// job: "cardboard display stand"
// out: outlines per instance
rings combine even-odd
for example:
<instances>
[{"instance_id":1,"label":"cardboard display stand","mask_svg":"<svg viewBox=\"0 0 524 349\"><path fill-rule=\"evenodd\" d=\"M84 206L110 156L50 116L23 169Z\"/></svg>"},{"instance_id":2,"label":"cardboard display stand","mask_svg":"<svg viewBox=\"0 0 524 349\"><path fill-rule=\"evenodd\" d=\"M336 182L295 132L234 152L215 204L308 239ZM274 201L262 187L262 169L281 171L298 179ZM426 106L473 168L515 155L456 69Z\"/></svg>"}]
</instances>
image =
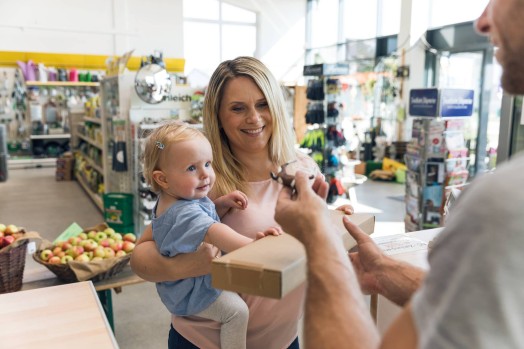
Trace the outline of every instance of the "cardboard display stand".
<instances>
[{"instance_id":1,"label":"cardboard display stand","mask_svg":"<svg viewBox=\"0 0 524 349\"><path fill-rule=\"evenodd\" d=\"M212 268L212 284L215 288L278 299L282 298L306 281L306 254L303 245L288 233L278 237L270 236L263 238L219 258L213 261ZM357 244L346 230L342 222L343 212L331 210L330 213L338 233L346 250L350 249ZM374 232L375 218L372 214L357 213L349 216L350 220L357 225L368 235Z\"/></svg>"}]
</instances>

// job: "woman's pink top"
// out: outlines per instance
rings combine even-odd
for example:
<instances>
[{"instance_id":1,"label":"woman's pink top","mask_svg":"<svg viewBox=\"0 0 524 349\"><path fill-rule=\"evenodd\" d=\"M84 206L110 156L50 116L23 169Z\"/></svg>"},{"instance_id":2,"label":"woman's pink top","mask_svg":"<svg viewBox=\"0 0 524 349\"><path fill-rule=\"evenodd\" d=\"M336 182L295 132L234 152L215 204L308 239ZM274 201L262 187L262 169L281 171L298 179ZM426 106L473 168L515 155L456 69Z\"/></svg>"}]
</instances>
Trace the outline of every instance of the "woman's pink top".
<instances>
[{"instance_id":1,"label":"woman's pink top","mask_svg":"<svg viewBox=\"0 0 524 349\"><path fill-rule=\"evenodd\" d=\"M302 315L303 303L305 296L305 285L302 285L283 298L279 300L248 295L241 295L248 305L250 312L247 334L247 349L283 349L288 347L296 337L298 332L298 321ZM249 196L248 206L246 210L234 212L225 216L221 221L236 231L251 238L255 238L255 233L277 225L274 219L276 200L282 186L274 180L270 179L263 181L250 183L251 192ZM219 323L193 316L183 317L172 316L173 327L184 337L200 348L213 349L219 349ZM305 158L300 162L306 162L312 168L318 171L316 164L309 158Z\"/></svg>"}]
</instances>

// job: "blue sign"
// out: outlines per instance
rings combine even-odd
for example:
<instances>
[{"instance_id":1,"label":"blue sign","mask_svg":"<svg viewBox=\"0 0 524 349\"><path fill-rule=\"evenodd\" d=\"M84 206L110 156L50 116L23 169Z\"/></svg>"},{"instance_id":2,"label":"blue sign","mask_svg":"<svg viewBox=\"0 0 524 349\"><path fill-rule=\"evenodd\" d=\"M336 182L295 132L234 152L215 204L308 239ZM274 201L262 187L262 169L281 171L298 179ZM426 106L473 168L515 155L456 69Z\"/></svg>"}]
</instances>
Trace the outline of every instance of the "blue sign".
<instances>
[{"instance_id":1,"label":"blue sign","mask_svg":"<svg viewBox=\"0 0 524 349\"><path fill-rule=\"evenodd\" d=\"M440 94L440 110L439 114L443 117L471 117L473 110L474 94L474 90L462 89L441 89Z\"/></svg>"},{"instance_id":2,"label":"blue sign","mask_svg":"<svg viewBox=\"0 0 524 349\"><path fill-rule=\"evenodd\" d=\"M411 89L409 99L409 116L435 117L438 115L438 96L439 92L437 88L428 88L424 89Z\"/></svg>"}]
</instances>

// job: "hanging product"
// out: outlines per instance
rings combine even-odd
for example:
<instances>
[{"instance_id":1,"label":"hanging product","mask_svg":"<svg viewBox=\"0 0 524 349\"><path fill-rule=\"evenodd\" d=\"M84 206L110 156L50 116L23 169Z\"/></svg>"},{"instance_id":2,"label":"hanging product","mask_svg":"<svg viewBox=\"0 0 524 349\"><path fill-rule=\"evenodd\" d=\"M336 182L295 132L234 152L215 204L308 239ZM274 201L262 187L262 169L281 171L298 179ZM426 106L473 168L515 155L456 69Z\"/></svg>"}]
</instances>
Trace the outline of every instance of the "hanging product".
<instances>
[{"instance_id":1,"label":"hanging product","mask_svg":"<svg viewBox=\"0 0 524 349\"><path fill-rule=\"evenodd\" d=\"M112 161L112 169L116 172L125 172L128 170L127 165L127 157L125 137L125 120L115 120L113 124L114 130L115 140L115 144L113 148Z\"/></svg>"},{"instance_id":2,"label":"hanging product","mask_svg":"<svg viewBox=\"0 0 524 349\"><path fill-rule=\"evenodd\" d=\"M308 82L308 86L306 91L306 95L309 100L321 101L324 100L325 96L323 82L322 80L311 80Z\"/></svg>"}]
</instances>

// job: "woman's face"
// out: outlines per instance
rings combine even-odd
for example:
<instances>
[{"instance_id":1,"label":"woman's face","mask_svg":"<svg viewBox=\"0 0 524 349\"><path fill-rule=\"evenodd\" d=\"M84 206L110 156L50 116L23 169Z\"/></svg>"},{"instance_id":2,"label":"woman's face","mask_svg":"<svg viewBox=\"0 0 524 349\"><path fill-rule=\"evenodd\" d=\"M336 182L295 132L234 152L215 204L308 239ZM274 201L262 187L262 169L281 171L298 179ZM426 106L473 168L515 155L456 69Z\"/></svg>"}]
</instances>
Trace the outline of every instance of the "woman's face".
<instances>
[{"instance_id":1,"label":"woman's face","mask_svg":"<svg viewBox=\"0 0 524 349\"><path fill-rule=\"evenodd\" d=\"M228 81L224 89L223 97L219 112L219 121L228 139L232 150L235 155L239 155L241 152L252 154L265 151L267 155L268 146L272 133L272 117L270 113L269 106L264 95L251 78L245 77L238 77Z\"/></svg>"}]
</instances>

